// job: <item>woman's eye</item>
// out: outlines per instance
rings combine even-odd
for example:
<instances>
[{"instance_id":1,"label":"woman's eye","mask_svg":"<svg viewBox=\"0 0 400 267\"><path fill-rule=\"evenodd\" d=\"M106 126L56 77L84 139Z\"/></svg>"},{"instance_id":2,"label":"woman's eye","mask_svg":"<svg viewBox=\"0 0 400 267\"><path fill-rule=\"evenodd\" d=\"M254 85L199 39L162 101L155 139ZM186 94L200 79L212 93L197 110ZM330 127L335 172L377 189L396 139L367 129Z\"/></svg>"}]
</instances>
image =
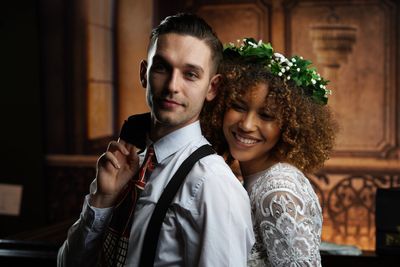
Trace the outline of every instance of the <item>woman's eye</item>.
<instances>
[{"instance_id":1,"label":"woman's eye","mask_svg":"<svg viewBox=\"0 0 400 267\"><path fill-rule=\"evenodd\" d=\"M232 103L231 106L231 108L235 110L236 111L241 112L245 111L245 106L241 105L243 104L236 103Z\"/></svg>"},{"instance_id":2,"label":"woman's eye","mask_svg":"<svg viewBox=\"0 0 400 267\"><path fill-rule=\"evenodd\" d=\"M261 113L260 115L261 119L265 120L266 121L270 121L275 120L275 117L272 115L268 113Z\"/></svg>"}]
</instances>

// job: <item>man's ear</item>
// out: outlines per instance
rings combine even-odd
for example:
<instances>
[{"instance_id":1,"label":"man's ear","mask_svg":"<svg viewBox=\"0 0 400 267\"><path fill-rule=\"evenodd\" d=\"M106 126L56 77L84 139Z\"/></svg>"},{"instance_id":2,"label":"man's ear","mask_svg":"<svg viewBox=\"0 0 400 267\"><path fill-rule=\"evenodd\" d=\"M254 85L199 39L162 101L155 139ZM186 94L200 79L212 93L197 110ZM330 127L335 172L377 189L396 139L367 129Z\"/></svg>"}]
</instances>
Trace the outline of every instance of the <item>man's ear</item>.
<instances>
[{"instance_id":1,"label":"man's ear","mask_svg":"<svg viewBox=\"0 0 400 267\"><path fill-rule=\"evenodd\" d=\"M146 88L147 86L147 65L148 65L146 60L142 60L140 64L140 81L143 88Z\"/></svg>"},{"instance_id":2,"label":"man's ear","mask_svg":"<svg viewBox=\"0 0 400 267\"><path fill-rule=\"evenodd\" d=\"M217 74L213 76L210 82L208 90L206 97L206 100L209 101L213 100L216 96L218 92L219 86L222 78L220 74Z\"/></svg>"}]
</instances>

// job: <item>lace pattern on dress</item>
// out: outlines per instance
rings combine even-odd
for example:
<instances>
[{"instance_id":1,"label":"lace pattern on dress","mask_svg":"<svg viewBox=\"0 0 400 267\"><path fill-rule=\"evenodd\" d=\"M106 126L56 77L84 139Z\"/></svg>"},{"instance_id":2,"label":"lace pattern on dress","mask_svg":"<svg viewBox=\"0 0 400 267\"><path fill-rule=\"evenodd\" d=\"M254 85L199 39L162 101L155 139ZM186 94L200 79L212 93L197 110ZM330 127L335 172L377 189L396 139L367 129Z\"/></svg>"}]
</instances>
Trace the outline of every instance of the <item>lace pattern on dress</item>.
<instances>
[{"instance_id":1,"label":"lace pattern on dress","mask_svg":"<svg viewBox=\"0 0 400 267\"><path fill-rule=\"evenodd\" d=\"M321 240L322 220L322 211L317 197L309 181L302 172L290 164L283 163L279 163L274 165L259 176L251 189L250 198L252 207L253 225L255 234L256 242L252 249L250 258L247 266L321 266L321 260L319 252L319 248Z\"/></svg>"}]
</instances>

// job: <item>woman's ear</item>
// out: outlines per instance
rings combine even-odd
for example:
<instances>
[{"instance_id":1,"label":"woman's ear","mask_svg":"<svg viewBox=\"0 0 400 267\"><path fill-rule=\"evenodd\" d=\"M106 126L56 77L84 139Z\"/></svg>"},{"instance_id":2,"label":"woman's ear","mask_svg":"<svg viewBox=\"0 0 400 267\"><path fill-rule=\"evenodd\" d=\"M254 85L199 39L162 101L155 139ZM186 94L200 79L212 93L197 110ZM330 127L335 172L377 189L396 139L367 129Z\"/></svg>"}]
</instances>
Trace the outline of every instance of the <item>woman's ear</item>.
<instances>
[{"instance_id":1,"label":"woman's ear","mask_svg":"<svg viewBox=\"0 0 400 267\"><path fill-rule=\"evenodd\" d=\"M220 74L217 74L213 76L210 82L206 97L206 100L209 101L213 100L216 96L218 92L219 86L220 83L222 78Z\"/></svg>"},{"instance_id":2,"label":"woman's ear","mask_svg":"<svg viewBox=\"0 0 400 267\"><path fill-rule=\"evenodd\" d=\"M147 62L146 60L142 60L140 64L140 81L143 88L146 88L147 86Z\"/></svg>"}]
</instances>

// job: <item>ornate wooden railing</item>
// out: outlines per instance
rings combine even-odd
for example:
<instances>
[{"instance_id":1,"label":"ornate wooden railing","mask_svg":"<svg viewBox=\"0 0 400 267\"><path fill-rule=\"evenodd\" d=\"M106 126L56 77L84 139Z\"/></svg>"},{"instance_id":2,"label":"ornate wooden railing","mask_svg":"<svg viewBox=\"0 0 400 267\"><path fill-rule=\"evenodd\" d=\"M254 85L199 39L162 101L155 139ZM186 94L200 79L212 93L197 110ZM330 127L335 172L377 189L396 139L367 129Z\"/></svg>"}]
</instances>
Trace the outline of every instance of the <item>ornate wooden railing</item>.
<instances>
[{"instance_id":1,"label":"ornate wooden railing","mask_svg":"<svg viewBox=\"0 0 400 267\"><path fill-rule=\"evenodd\" d=\"M364 250L375 250L375 194L377 188L385 188L400 187L400 160L380 160L345 158L335 158L328 161L325 167L314 175L309 175L323 208L324 219L323 240L340 244L346 244L355 245ZM89 186L95 175L95 167L97 156L71 155L48 155L47 160L48 218L49 222L54 223L79 216L84 195L88 192Z\"/></svg>"},{"instance_id":2,"label":"ornate wooden railing","mask_svg":"<svg viewBox=\"0 0 400 267\"><path fill-rule=\"evenodd\" d=\"M377 188L389 188L400 187L400 161L396 160L381 160L343 158L330 160L322 170L314 175L310 176L314 187L323 208L324 222L322 240L342 244L346 244L355 245L364 250L375 250L375 196Z\"/></svg>"}]
</instances>

